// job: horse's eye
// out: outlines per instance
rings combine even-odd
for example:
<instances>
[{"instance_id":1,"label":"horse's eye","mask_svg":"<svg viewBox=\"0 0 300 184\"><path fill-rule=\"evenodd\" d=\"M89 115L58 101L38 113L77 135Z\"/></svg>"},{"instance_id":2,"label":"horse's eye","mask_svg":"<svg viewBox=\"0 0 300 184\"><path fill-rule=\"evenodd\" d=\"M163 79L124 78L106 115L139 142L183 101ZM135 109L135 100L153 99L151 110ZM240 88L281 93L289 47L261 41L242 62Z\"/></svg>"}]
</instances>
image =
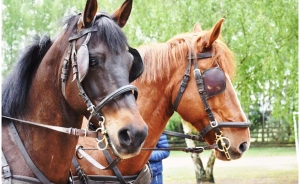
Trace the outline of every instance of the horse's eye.
<instances>
[{"instance_id":1,"label":"horse's eye","mask_svg":"<svg viewBox=\"0 0 300 184\"><path fill-rule=\"evenodd\" d=\"M98 64L98 60L95 58L90 58L89 61L89 65L92 66L96 66Z\"/></svg>"}]
</instances>

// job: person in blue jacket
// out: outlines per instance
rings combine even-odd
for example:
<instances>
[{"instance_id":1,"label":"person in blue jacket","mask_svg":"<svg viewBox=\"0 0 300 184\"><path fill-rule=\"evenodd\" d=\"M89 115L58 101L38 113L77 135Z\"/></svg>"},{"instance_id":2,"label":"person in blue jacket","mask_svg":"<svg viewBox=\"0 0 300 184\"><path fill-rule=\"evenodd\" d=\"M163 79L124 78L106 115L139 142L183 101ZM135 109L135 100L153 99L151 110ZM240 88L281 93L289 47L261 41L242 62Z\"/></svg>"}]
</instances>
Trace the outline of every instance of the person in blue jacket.
<instances>
[{"instance_id":1,"label":"person in blue jacket","mask_svg":"<svg viewBox=\"0 0 300 184\"><path fill-rule=\"evenodd\" d=\"M163 169L162 164L162 159L163 159L167 158L170 154L170 151L168 150L154 150L151 155L149 161L152 171L153 175L153 179L151 184L162 184L163 182L162 173ZM162 134L156 146L156 148L168 148L169 146L167 138L168 137L164 134Z\"/></svg>"}]
</instances>

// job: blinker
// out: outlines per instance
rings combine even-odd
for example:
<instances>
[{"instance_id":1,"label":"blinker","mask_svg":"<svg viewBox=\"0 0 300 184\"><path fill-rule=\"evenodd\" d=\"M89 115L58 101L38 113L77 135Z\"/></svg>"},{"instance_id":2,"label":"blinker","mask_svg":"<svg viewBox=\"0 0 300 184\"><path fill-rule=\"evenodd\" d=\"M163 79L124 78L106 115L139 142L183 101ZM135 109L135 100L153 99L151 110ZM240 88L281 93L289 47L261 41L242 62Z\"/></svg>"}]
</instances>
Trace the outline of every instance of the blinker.
<instances>
[{"instance_id":1,"label":"blinker","mask_svg":"<svg viewBox=\"0 0 300 184\"><path fill-rule=\"evenodd\" d=\"M77 52L77 57L78 71L78 75L80 83L83 81L88 72L89 66L89 54L87 44L89 42L91 35L91 33L88 33L86 38L84 42L80 47Z\"/></svg>"},{"instance_id":2,"label":"blinker","mask_svg":"<svg viewBox=\"0 0 300 184\"><path fill-rule=\"evenodd\" d=\"M217 95L223 92L226 88L226 84L225 75L223 71L218 67L214 67L216 68L211 68L204 71L202 75L203 80L204 84L204 88L206 92L207 96L207 98Z\"/></svg>"},{"instance_id":3,"label":"blinker","mask_svg":"<svg viewBox=\"0 0 300 184\"><path fill-rule=\"evenodd\" d=\"M89 55L87 45L82 45L77 52L78 71L78 74L80 83L82 82L88 72L89 66Z\"/></svg>"}]
</instances>

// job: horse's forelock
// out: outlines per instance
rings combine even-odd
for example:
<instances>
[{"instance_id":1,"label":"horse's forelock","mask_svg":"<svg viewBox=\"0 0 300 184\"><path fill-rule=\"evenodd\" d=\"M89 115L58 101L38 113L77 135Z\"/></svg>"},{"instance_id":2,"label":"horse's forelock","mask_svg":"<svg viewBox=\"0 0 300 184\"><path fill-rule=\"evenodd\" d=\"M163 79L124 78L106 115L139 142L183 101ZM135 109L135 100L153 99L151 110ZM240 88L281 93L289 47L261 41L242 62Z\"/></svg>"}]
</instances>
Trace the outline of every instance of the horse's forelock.
<instances>
[{"instance_id":1,"label":"horse's forelock","mask_svg":"<svg viewBox=\"0 0 300 184\"><path fill-rule=\"evenodd\" d=\"M95 22L95 23L97 26L97 31L98 41L100 42L104 42L105 45L107 45L109 51L114 53L117 54L124 50L127 46L128 45L126 36L125 35L121 28L111 19L107 17L103 16L104 17L99 17Z\"/></svg>"}]
</instances>

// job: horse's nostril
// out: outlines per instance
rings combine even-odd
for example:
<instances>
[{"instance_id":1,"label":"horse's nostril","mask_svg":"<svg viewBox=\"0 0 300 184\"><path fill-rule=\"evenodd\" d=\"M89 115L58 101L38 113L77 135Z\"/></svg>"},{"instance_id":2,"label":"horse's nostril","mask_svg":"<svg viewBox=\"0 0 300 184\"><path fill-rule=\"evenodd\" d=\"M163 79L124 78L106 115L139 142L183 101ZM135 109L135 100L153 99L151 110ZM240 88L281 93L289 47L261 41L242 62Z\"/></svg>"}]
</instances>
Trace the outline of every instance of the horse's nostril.
<instances>
[{"instance_id":1,"label":"horse's nostril","mask_svg":"<svg viewBox=\"0 0 300 184\"><path fill-rule=\"evenodd\" d=\"M121 145L130 146L130 145L132 141L132 136L129 130L127 129L122 129L121 131L120 129L118 136L119 136L119 140L121 144Z\"/></svg>"},{"instance_id":2,"label":"horse's nostril","mask_svg":"<svg viewBox=\"0 0 300 184\"><path fill-rule=\"evenodd\" d=\"M243 142L239 147L239 151L242 153L245 152L248 148L247 142Z\"/></svg>"},{"instance_id":3,"label":"horse's nostril","mask_svg":"<svg viewBox=\"0 0 300 184\"><path fill-rule=\"evenodd\" d=\"M131 147L135 149L136 148L140 147L141 145L144 141L148 133L148 129L147 127L143 129L138 129L132 126L126 126L119 130L118 134L119 142L122 147Z\"/></svg>"}]
</instances>

